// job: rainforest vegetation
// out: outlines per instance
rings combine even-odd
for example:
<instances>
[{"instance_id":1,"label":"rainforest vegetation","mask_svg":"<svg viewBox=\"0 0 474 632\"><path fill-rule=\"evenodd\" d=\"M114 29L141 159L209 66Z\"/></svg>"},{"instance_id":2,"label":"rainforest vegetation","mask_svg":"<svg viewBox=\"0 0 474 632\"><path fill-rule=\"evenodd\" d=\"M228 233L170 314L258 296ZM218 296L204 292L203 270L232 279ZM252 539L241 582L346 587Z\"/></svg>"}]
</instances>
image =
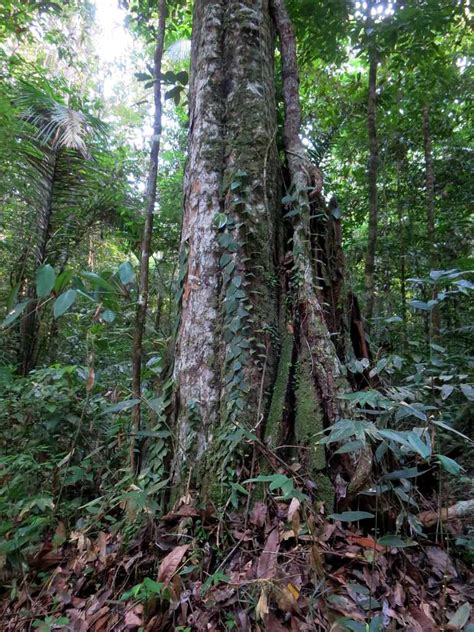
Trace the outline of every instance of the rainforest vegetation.
<instances>
[{"instance_id":1,"label":"rainforest vegetation","mask_svg":"<svg viewBox=\"0 0 474 632\"><path fill-rule=\"evenodd\" d=\"M474 595L473 385L472 126L471 8L469 0L4 0L0 1L0 618L2 630L141 631L396 631L474 630L471 620Z\"/></svg>"}]
</instances>

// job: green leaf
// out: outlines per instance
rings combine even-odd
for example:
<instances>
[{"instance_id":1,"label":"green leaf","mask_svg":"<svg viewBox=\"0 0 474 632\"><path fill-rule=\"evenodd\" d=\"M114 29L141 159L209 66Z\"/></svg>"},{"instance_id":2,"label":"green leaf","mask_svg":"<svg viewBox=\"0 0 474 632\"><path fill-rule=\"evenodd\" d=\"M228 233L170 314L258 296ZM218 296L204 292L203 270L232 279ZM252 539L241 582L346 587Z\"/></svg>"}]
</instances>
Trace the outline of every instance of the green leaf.
<instances>
[{"instance_id":1,"label":"green leaf","mask_svg":"<svg viewBox=\"0 0 474 632\"><path fill-rule=\"evenodd\" d=\"M377 543L384 546L396 548L405 548L416 544L410 541L406 541L395 535L385 535L377 540Z\"/></svg>"},{"instance_id":2,"label":"green leaf","mask_svg":"<svg viewBox=\"0 0 474 632\"><path fill-rule=\"evenodd\" d=\"M424 311L431 311L432 307L428 303L418 300L412 300L411 299L410 304L413 308L418 309Z\"/></svg>"},{"instance_id":3,"label":"green leaf","mask_svg":"<svg viewBox=\"0 0 474 632\"><path fill-rule=\"evenodd\" d=\"M462 392L469 401L474 401L474 387L470 384L462 384L461 383L460 388Z\"/></svg>"},{"instance_id":4,"label":"green leaf","mask_svg":"<svg viewBox=\"0 0 474 632\"><path fill-rule=\"evenodd\" d=\"M148 81L153 79L153 78L150 74L146 73L138 72L136 73L134 73L134 75L138 81L142 82L143 81Z\"/></svg>"},{"instance_id":5,"label":"green leaf","mask_svg":"<svg viewBox=\"0 0 474 632\"><path fill-rule=\"evenodd\" d=\"M223 253L221 257L220 256L219 264L221 268L224 268L232 259L231 255L228 253Z\"/></svg>"},{"instance_id":6,"label":"green leaf","mask_svg":"<svg viewBox=\"0 0 474 632\"><path fill-rule=\"evenodd\" d=\"M127 285L133 283L135 279L135 274L132 266L130 262L126 261L121 264L118 269L118 273L120 280L123 285Z\"/></svg>"},{"instance_id":7,"label":"green leaf","mask_svg":"<svg viewBox=\"0 0 474 632\"><path fill-rule=\"evenodd\" d=\"M175 77L177 82L182 83L180 84L185 85L188 83L189 77L188 72L186 71L181 71L177 73Z\"/></svg>"},{"instance_id":8,"label":"green leaf","mask_svg":"<svg viewBox=\"0 0 474 632\"><path fill-rule=\"evenodd\" d=\"M54 287L55 282L56 278L56 274L52 266L47 264L37 269L36 275L36 292L38 297L41 298L48 296Z\"/></svg>"},{"instance_id":9,"label":"green leaf","mask_svg":"<svg viewBox=\"0 0 474 632\"><path fill-rule=\"evenodd\" d=\"M347 618L341 618L337 620L337 623L343 626L347 630L351 632L367 632L367 628L365 623L358 622Z\"/></svg>"},{"instance_id":10,"label":"green leaf","mask_svg":"<svg viewBox=\"0 0 474 632\"><path fill-rule=\"evenodd\" d=\"M427 421L427 415L420 408L421 404L413 404L413 405L402 402L400 408L397 412L396 419L399 420L411 415L423 421Z\"/></svg>"},{"instance_id":11,"label":"green leaf","mask_svg":"<svg viewBox=\"0 0 474 632\"><path fill-rule=\"evenodd\" d=\"M6 317L2 323L2 327L6 327L16 320L23 312L28 304L32 301L29 299L24 301L17 304L13 309L9 311Z\"/></svg>"},{"instance_id":12,"label":"green leaf","mask_svg":"<svg viewBox=\"0 0 474 632\"><path fill-rule=\"evenodd\" d=\"M422 441L419 435L415 431L411 431L407 436L409 443L414 450L424 459L426 459L431 456L431 446Z\"/></svg>"},{"instance_id":13,"label":"green leaf","mask_svg":"<svg viewBox=\"0 0 474 632\"><path fill-rule=\"evenodd\" d=\"M69 289L58 297L55 301L53 305L53 313L55 318L58 318L62 315L72 306L76 299L77 291L72 289Z\"/></svg>"},{"instance_id":14,"label":"green leaf","mask_svg":"<svg viewBox=\"0 0 474 632\"><path fill-rule=\"evenodd\" d=\"M409 468L398 470L385 474L382 478L382 480L390 480L401 479L414 478L420 476L426 472L421 472L415 467Z\"/></svg>"},{"instance_id":15,"label":"green leaf","mask_svg":"<svg viewBox=\"0 0 474 632\"><path fill-rule=\"evenodd\" d=\"M105 309L102 313L101 316L104 321L108 323L112 323L115 319L117 314L113 311L109 309Z\"/></svg>"},{"instance_id":16,"label":"green leaf","mask_svg":"<svg viewBox=\"0 0 474 632\"><path fill-rule=\"evenodd\" d=\"M466 602L460 606L449 620L448 625L456 628L461 629L465 626L469 619L471 611L470 603Z\"/></svg>"},{"instance_id":17,"label":"green leaf","mask_svg":"<svg viewBox=\"0 0 474 632\"><path fill-rule=\"evenodd\" d=\"M464 434L453 428L446 423L440 420L430 420L433 424L457 435L468 441L470 443L474 445L474 441L470 438Z\"/></svg>"},{"instance_id":18,"label":"green leaf","mask_svg":"<svg viewBox=\"0 0 474 632\"><path fill-rule=\"evenodd\" d=\"M383 438L391 440L396 442L409 448L413 448L409 442L407 437L407 433L403 431L397 431L386 429L377 430L377 434Z\"/></svg>"},{"instance_id":19,"label":"green leaf","mask_svg":"<svg viewBox=\"0 0 474 632\"><path fill-rule=\"evenodd\" d=\"M71 269L66 269L57 276L54 287L55 292L57 293L61 292L64 288L69 282L74 275L74 271Z\"/></svg>"},{"instance_id":20,"label":"green leaf","mask_svg":"<svg viewBox=\"0 0 474 632\"><path fill-rule=\"evenodd\" d=\"M288 484L289 480L293 488L293 481L286 476L282 474L277 474L269 486L269 491L273 491L279 488L282 488Z\"/></svg>"},{"instance_id":21,"label":"green leaf","mask_svg":"<svg viewBox=\"0 0 474 632\"><path fill-rule=\"evenodd\" d=\"M136 405L142 401L139 399L132 399L119 402L109 407L104 410L103 414L109 414L118 413L132 408Z\"/></svg>"},{"instance_id":22,"label":"green leaf","mask_svg":"<svg viewBox=\"0 0 474 632\"><path fill-rule=\"evenodd\" d=\"M454 475L460 474L462 467L454 460L449 457L437 453L436 458L445 470Z\"/></svg>"},{"instance_id":23,"label":"green leaf","mask_svg":"<svg viewBox=\"0 0 474 632\"><path fill-rule=\"evenodd\" d=\"M227 222L227 216L223 213L217 213L214 217L214 224L220 229L224 228L226 226Z\"/></svg>"},{"instance_id":24,"label":"green leaf","mask_svg":"<svg viewBox=\"0 0 474 632\"><path fill-rule=\"evenodd\" d=\"M444 384L441 388L441 398L443 401L447 399L452 393L454 389L454 385Z\"/></svg>"},{"instance_id":25,"label":"green leaf","mask_svg":"<svg viewBox=\"0 0 474 632\"><path fill-rule=\"evenodd\" d=\"M336 449L335 454L344 454L358 451L359 450L364 447L364 443L360 440L355 440L347 443L346 443L337 450Z\"/></svg>"},{"instance_id":26,"label":"green leaf","mask_svg":"<svg viewBox=\"0 0 474 632\"><path fill-rule=\"evenodd\" d=\"M330 514L327 519L337 520L343 522L352 522L375 517L374 514L368 512L362 511L348 511L346 512Z\"/></svg>"},{"instance_id":27,"label":"green leaf","mask_svg":"<svg viewBox=\"0 0 474 632\"><path fill-rule=\"evenodd\" d=\"M81 272L81 276L85 278L95 287L99 287L112 293L116 293L117 289L106 280L104 278L93 272Z\"/></svg>"},{"instance_id":28,"label":"green leaf","mask_svg":"<svg viewBox=\"0 0 474 632\"><path fill-rule=\"evenodd\" d=\"M145 577L143 581L143 584L146 589L150 592L156 594L161 594L164 584L163 582L157 582L149 577Z\"/></svg>"}]
</instances>

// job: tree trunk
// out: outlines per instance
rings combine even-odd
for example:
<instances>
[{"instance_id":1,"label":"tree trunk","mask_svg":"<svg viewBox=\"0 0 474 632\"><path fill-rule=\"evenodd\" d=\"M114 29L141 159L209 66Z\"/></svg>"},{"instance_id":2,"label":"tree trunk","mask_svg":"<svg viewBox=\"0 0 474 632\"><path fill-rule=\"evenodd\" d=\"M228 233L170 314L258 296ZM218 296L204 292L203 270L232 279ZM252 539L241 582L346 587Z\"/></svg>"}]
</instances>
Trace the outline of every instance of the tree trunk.
<instances>
[{"instance_id":1,"label":"tree trunk","mask_svg":"<svg viewBox=\"0 0 474 632\"><path fill-rule=\"evenodd\" d=\"M134 398L141 399L141 372L143 337L145 329L149 290L149 266L153 229L153 219L155 207L159 156L162 127L161 78L161 69L164 44L166 13L166 0L160 0L159 7L159 21L157 41L154 57L154 114L153 135L150 153L150 158L146 194L146 202L145 221L141 248L140 267L138 287L138 298L136 311L132 355L132 393ZM130 462L132 471L138 471L140 466L140 443L135 440L141 426L141 404L140 402L132 409L132 435L130 443Z\"/></svg>"},{"instance_id":2,"label":"tree trunk","mask_svg":"<svg viewBox=\"0 0 474 632\"><path fill-rule=\"evenodd\" d=\"M377 82L378 55L375 42L369 43L369 77L368 114L367 118L369 150L368 178L369 196L369 208L368 241L365 268L366 302L366 315L367 321L370 325L374 310L375 294L375 263L377 239L378 219L377 181L378 161L378 148L376 114L377 106L377 97L376 93ZM371 11L371 2L367 10ZM372 22L369 17L368 24Z\"/></svg>"},{"instance_id":3,"label":"tree trunk","mask_svg":"<svg viewBox=\"0 0 474 632\"><path fill-rule=\"evenodd\" d=\"M299 136L300 120L295 44L291 24L282 0L265 0L256 7L252 0L195 0L191 66L189 155L185 178L185 190L179 278L180 320L175 351L174 394L175 453L172 465L174 496L188 482L205 497L216 498L224 482L237 470L252 473L242 447L251 432L261 447L265 441L276 459L297 460L314 475L319 474L320 493L330 482L321 474L326 467L324 450L314 447L315 435L342 415L342 402L337 396L349 388L328 329L328 318L318 296L316 253L310 218L316 205L321 205L321 172L309 162ZM276 32L280 40L285 111L284 142L294 201L287 219L281 205L281 173L276 144L277 121L274 88L274 45ZM289 444L306 448L295 451Z\"/></svg>"},{"instance_id":4,"label":"tree trunk","mask_svg":"<svg viewBox=\"0 0 474 632\"><path fill-rule=\"evenodd\" d=\"M425 165L426 212L428 249L429 265L431 270L436 269L436 245L435 222L435 184L433 164L432 143L430 125L430 117L428 105L424 105L422 110ZM436 305L431 312L430 338L438 338L440 330L440 315L438 307ZM432 298L436 297L436 293L434 290Z\"/></svg>"},{"instance_id":5,"label":"tree trunk","mask_svg":"<svg viewBox=\"0 0 474 632\"><path fill-rule=\"evenodd\" d=\"M50 237L52 216L53 212L54 190L56 182L58 159L58 150L52 150L51 154L48 184L43 204L37 218L38 224L38 231L34 254L35 265L32 280L27 281L26 294L31 299L22 318L20 327L21 337L20 360L20 372L25 377L35 367L38 359L39 307L36 293L35 282L36 270L46 262L48 243Z\"/></svg>"},{"instance_id":6,"label":"tree trunk","mask_svg":"<svg viewBox=\"0 0 474 632\"><path fill-rule=\"evenodd\" d=\"M396 162L396 171L397 177L396 192L396 199L397 215L399 235L400 263L399 275L400 279L400 287L401 309L403 333L403 344L405 347L406 341L407 319L407 304L406 281L406 245L405 228L403 216L402 199L403 194L401 185L403 165L403 160L398 158Z\"/></svg>"}]
</instances>

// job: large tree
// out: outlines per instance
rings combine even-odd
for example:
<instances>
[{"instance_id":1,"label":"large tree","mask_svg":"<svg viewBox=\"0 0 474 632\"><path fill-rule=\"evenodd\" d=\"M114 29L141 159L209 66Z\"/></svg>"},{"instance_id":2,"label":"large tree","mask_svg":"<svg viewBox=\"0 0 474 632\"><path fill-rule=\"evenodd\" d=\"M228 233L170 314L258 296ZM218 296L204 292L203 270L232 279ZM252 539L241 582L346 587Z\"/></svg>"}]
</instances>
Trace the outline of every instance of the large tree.
<instances>
[{"instance_id":1,"label":"large tree","mask_svg":"<svg viewBox=\"0 0 474 632\"><path fill-rule=\"evenodd\" d=\"M315 435L342 416L343 400L337 397L349 388L336 347L344 350L343 323L342 261L337 248L340 229L337 219L326 209L321 193L322 181L319 169L309 161L299 135L301 123L295 37L283 0L265 0L257 4L250 0L195 0L194 9L190 89L189 152L186 174L179 279L180 316L175 354L173 410L176 433L172 475L177 490L191 479L204 495L216 494L215 482L222 482L239 451L235 449L249 431L255 434L262 453L267 445L273 450L266 460L295 457L315 476L321 488L330 488L323 472L326 467L324 451L315 447ZM367 459L358 459L364 462L351 485L355 489L367 470ZM281 100L284 105L284 124L278 125L277 104ZM276 94L276 73L281 72L281 94ZM278 36L280 54L275 72L275 50ZM283 446L301 446L299 451Z\"/></svg>"}]
</instances>

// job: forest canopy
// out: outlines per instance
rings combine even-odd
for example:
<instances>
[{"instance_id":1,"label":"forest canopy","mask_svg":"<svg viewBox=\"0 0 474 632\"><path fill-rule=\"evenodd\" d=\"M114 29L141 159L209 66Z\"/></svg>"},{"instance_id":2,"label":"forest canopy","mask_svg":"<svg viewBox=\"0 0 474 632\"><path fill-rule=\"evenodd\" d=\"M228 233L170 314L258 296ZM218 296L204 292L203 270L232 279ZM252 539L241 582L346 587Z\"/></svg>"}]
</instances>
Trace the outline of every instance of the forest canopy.
<instances>
[{"instance_id":1,"label":"forest canopy","mask_svg":"<svg viewBox=\"0 0 474 632\"><path fill-rule=\"evenodd\" d=\"M472 10L467 0L3 0L0 9L0 564L3 630L292 630L377 631L472 630L472 565L474 551L473 418L472 89Z\"/></svg>"}]
</instances>

